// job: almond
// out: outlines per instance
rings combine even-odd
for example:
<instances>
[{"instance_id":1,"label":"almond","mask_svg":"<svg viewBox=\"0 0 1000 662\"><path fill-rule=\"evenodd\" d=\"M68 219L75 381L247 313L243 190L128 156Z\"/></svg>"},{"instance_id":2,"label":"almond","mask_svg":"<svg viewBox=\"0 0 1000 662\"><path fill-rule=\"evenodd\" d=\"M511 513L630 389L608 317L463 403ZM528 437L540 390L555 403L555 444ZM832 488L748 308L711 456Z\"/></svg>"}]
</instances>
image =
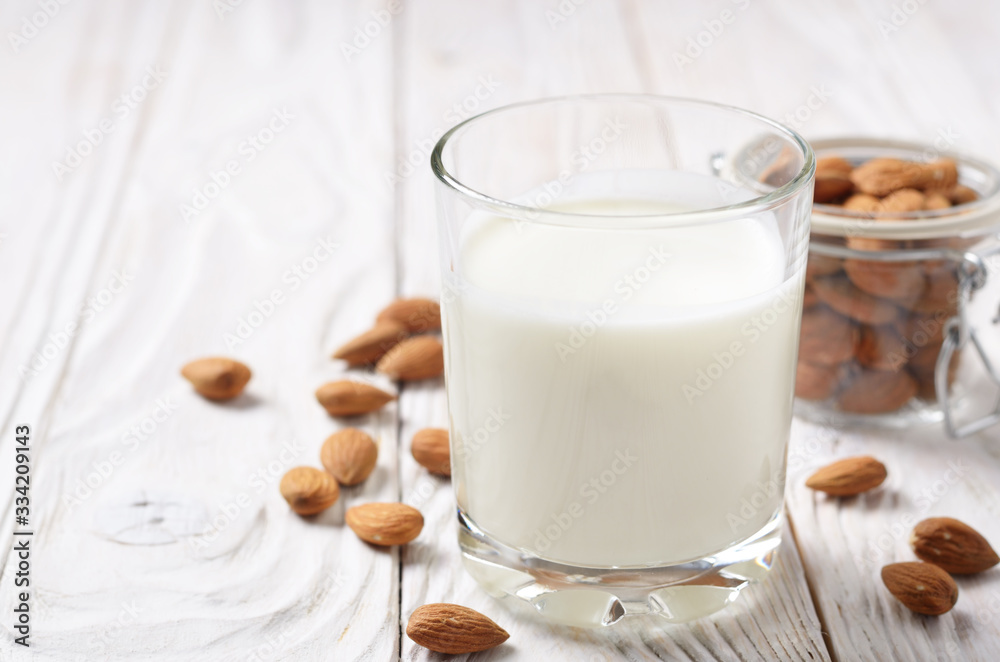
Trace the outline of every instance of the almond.
<instances>
[{"instance_id":1,"label":"almond","mask_svg":"<svg viewBox=\"0 0 1000 662\"><path fill-rule=\"evenodd\" d=\"M427 428L419 431L414 435L411 445L411 451L415 460L430 472L446 476L451 476L450 459L449 436L448 430L439 428Z\"/></svg>"},{"instance_id":2,"label":"almond","mask_svg":"<svg viewBox=\"0 0 1000 662\"><path fill-rule=\"evenodd\" d=\"M950 189L957 185L958 177L957 164L953 159L947 158L942 158L921 166L921 178L918 188L923 190L936 189Z\"/></svg>"},{"instance_id":3,"label":"almond","mask_svg":"<svg viewBox=\"0 0 1000 662\"><path fill-rule=\"evenodd\" d=\"M345 520L348 525L360 539L372 544L382 546L403 545L415 539L421 532L424 521L420 512L413 507L400 503L369 503L347 509Z\"/></svg>"},{"instance_id":4,"label":"almond","mask_svg":"<svg viewBox=\"0 0 1000 662\"><path fill-rule=\"evenodd\" d=\"M866 326L861 327L860 340L857 347L856 356L857 360L862 366L876 370L897 370L906 364L908 353L908 349L903 339L894 325L872 326Z\"/></svg>"},{"instance_id":5,"label":"almond","mask_svg":"<svg viewBox=\"0 0 1000 662\"><path fill-rule=\"evenodd\" d=\"M837 405L840 410L848 413L873 414L896 411L916 395L918 386L915 379L904 370L894 371L864 370L857 374L852 381L841 390L837 398Z\"/></svg>"},{"instance_id":6,"label":"almond","mask_svg":"<svg viewBox=\"0 0 1000 662\"><path fill-rule=\"evenodd\" d=\"M913 531L910 542L915 554L922 560L933 564L952 574L972 574L984 571L1000 563L1000 558L984 537L970 526L958 520L947 517L937 517L923 520L917 524Z\"/></svg>"},{"instance_id":7,"label":"almond","mask_svg":"<svg viewBox=\"0 0 1000 662\"><path fill-rule=\"evenodd\" d=\"M825 400L833 395L841 379L843 369L841 365L828 366L824 365L816 365L803 361L799 361L796 368L795 396L808 400Z\"/></svg>"},{"instance_id":8,"label":"almond","mask_svg":"<svg viewBox=\"0 0 1000 662\"><path fill-rule=\"evenodd\" d=\"M288 503L292 510L301 515L312 515L327 509L339 499L339 486L330 474L312 467L300 466L289 470L282 478L279 485L280 493Z\"/></svg>"},{"instance_id":9,"label":"almond","mask_svg":"<svg viewBox=\"0 0 1000 662\"><path fill-rule=\"evenodd\" d=\"M931 191L927 193L925 201L925 209L930 210L934 210L949 209L952 205L950 199L940 192L935 191Z\"/></svg>"},{"instance_id":10,"label":"almond","mask_svg":"<svg viewBox=\"0 0 1000 662\"><path fill-rule=\"evenodd\" d=\"M849 259L844 261L844 268L851 283L859 289L873 296L892 299L903 303L914 302L926 288L926 279L920 264L916 262L890 262L886 261Z\"/></svg>"},{"instance_id":11,"label":"almond","mask_svg":"<svg viewBox=\"0 0 1000 662\"><path fill-rule=\"evenodd\" d=\"M881 203L880 199L872 195L865 193L856 193L848 198L843 205L844 209L872 214L881 211Z\"/></svg>"},{"instance_id":12,"label":"almond","mask_svg":"<svg viewBox=\"0 0 1000 662\"><path fill-rule=\"evenodd\" d=\"M355 428L346 428L329 436L321 447L320 458L325 469L342 485L351 486L363 482L372 472L376 464L378 453L378 448L374 441L367 433Z\"/></svg>"},{"instance_id":13,"label":"almond","mask_svg":"<svg viewBox=\"0 0 1000 662\"><path fill-rule=\"evenodd\" d=\"M952 316L957 312L958 290L958 275L949 267L945 267L934 270L927 274L927 285L920 297L913 301L902 303L910 310L927 315L943 315L948 317Z\"/></svg>"},{"instance_id":14,"label":"almond","mask_svg":"<svg viewBox=\"0 0 1000 662\"><path fill-rule=\"evenodd\" d=\"M823 204L831 204L839 202L848 196L853 190L854 186L850 179L845 175L837 173L823 173L817 172L814 182L814 203Z\"/></svg>"},{"instance_id":15,"label":"almond","mask_svg":"<svg viewBox=\"0 0 1000 662\"><path fill-rule=\"evenodd\" d=\"M181 371L182 376L188 380L199 394L208 399L218 401L231 399L237 397L244 389L251 377L251 371L245 364L232 359L220 357L210 357L193 361L186 364Z\"/></svg>"},{"instance_id":16,"label":"almond","mask_svg":"<svg viewBox=\"0 0 1000 662\"><path fill-rule=\"evenodd\" d=\"M852 164L842 157L834 156L816 158L816 171L817 175L821 174L838 174L846 176L853 170Z\"/></svg>"},{"instance_id":17,"label":"almond","mask_svg":"<svg viewBox=\"0 0 1000 662\"><path fill-rule=\"evenodd\" d=\"M354 416L372 412L379 409L389 402L395 400L395 396L368 384L346 380L326 383L316 390L316 398L331 416Z\"/></svg>"},{"instance_id":18,"label":"almond","mask_svg":"<svg viewBox=\"0 0 1000 662\"><path fill-rule=\"evenodd\" d=\"M898 189L918 187L925 178L923 167L919 164L899 160L891 158L874 158L853 169L849 177L859 191L880 197L885 196Z\"/></svg>"},{"instance_id":19,"label":"almond","mask_svg":"<svg viewBox=\"0 0 1000 662\"><path fill-rule=\"evenodd\" d=\"M953 578L946 572L933 564L917 562L904 562L890 564L882 568L881 575L884 584L891 594L910 610L923 615L939 615L947 612L956 604L958 597L958 588Z\"/></svg>"},{"instance_id":20,"label":"almond","mask_svg":"<svg viewBox=\"0 0 1000 662\"><path fill-rule=\"evenodd\" d=\"M817 278L812 284L817 296L825 303L837 312L860 322L868 324L885 324L893 321L899 316L899 309L891 303L880 299L856 287L845 277L840 277Z\"/></svg>"},{"instance_id":21,"label":"almond","mask_svg":"<svg viewBox=\"0 0 1000 662\"><path fill-rule=\"evenodd\" d=\"M854 357L858 336L858 330L855 323L825 307L817 307L803 311L800 335L799 360L816 365L835 366Z\"/></svg>"},{"instance_id":22,"label":"almond","mask_svg":"<svg viewBox=\"0 0 1000 662\"><path fill-rule=\"evenodd\" d=\"M926 198L922 192L911 188L905 188L894 191L882 199L880 211L884 213L896 213L918 211L925 209Z\"/></svg>"},{"instance_id":23,"label":"almond","mask_svg":"<svg viewBox=\"0 0 1000 662\"><path fill-rule=\"evenodd\" d=\"M858 456L840 460L824 467L815 472L806 482L807 487L835 496L853 496L872 489L881 485L887 476L886 468L882 463L870 456Z\"/></svg>"},{"instance_id":24,"label":"almond","mask_svg":"<svg viewBox=\"0 0 1000 662\"><path fill-rule=\"evenodd\" d=\"M406 381L425 379L441 376L444 369L443 348L441 342L432 336L420 336L403 341L387 353L377 364L376 370L395 379Z\"/></svg>"},{"instance_id":25,"label":"almond","mask_svg":"<svg viewBox=\"0 0 1000 662\"><path fill-rule=\"evenodd\" d=\"M822 255L815 253L810 253L808 257L806 273L806 277L807 281L811 281L815 278L835 274L841 271L842 265L842 260L838 258Z\"/></svg>"},{"instance_id":26,"label":"almond","mask_svg":"<svg viewBox=\"0 0 1000 662\"><path fill-rule=\"evenodd\" d=\"M333 354L333 358L345 360L351 366L359 366L374 363L393 347L407 337L407 328L401 323L391 320L387 320L378 323L371 329L361 334L343 345Z\"/></svg>"},{"instance_id":27,"label":"almond","mask_svg":"<svg viewBox=\"0 0 1000 662\"><path fill-rule=\"evenodd\" d=\"M978 195L976 191L967 186L961 185L956 185L950 188L946 188L941 191L951 202L954 205L966 204L974 201L978 199Z\"/></svg>"},{"instance_id":28,"label":"almond","mask_svg":"<svg viewBox=\"0 0 1000 662\"><path fill-rule=\"evenodd\" d=\"M477 611L459 605L442 603L424 605L413 611L407 624L406 633L409 638L419 645L436 652L447 654L463 654L487 650L503 643L510 637L506 631L490 619Z\"/></svg>"},{"instance_id":29,"label":"almond","mask_svg":"<svg viewBox=\"0 0 1000 662\"><path fill-rule=\"evenodd\" d=\"M397 299L379 313L377 317L377 322L392 321L403 324L410 333L421 333L441 329L440 307L439 302L424 298L410 298L408 299Z\"/></svg>"}]
</instances>

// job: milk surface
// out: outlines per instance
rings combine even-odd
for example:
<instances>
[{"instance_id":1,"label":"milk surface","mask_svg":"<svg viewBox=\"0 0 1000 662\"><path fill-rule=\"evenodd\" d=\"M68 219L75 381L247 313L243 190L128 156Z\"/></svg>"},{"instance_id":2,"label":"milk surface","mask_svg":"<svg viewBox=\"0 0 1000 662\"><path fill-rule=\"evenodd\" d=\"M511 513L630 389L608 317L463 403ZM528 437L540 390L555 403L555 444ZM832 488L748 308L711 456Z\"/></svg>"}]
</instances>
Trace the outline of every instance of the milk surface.
<instances>
[{"instance_id":1,"label":"milk surface","mask_svg":"<svg viewBox=\"0 0 1000 662\"><path fill-rule=\"evenodd\" d=\"M769 216L682 228L627 230L564 227L484 216L467 220L461 236L457 270L447 274L443 310L454 485L459 505L477 526L499 542L552 561L597 568L659 566L702 558L730 547L764 527L781 507L802 289L801 272L789 277L780 235ZM559 208L580 214L677 212L669 202L648 199L621 201L575 199Z\"/></svg>"}]
</instances>

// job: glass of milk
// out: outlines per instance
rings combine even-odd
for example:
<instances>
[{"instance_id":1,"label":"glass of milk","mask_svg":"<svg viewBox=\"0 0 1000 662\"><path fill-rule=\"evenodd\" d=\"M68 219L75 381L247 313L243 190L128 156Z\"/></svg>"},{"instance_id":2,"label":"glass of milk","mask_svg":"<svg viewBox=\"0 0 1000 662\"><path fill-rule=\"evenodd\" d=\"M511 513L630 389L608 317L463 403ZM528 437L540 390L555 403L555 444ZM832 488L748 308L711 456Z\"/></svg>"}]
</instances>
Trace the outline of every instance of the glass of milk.
<instances>
[{"instance_id":1,"label":"glass of milk","mask_svg":"<svg viewBox=\"0 0 1000 662\"><path fill-rule=\"evenodd\" d=\"M437 183L443 294L442 307L453 480L458 505L459 539L466 568L492 595L517 597L558 622L581 626L609 625L630 614L658 614L672 621L692 620L722 608L772 566L781 535L782 505L815 160L807 143L789 128L750 112L705 102L653 96L601 95L559 98L512 105L468 120L445 133L431 156Z\"/></svg>"}]
</instances>

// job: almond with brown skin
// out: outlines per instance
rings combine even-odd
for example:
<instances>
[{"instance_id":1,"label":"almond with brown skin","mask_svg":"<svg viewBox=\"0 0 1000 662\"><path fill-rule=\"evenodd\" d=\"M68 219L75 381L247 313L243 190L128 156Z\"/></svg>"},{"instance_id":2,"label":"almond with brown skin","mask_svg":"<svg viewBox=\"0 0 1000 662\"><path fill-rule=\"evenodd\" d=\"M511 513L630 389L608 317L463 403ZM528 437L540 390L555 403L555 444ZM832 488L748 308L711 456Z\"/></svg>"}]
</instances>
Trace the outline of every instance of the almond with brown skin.
<instances>
[{"instance_id":1,"label":"almond with brown skin","mask_svg":"<svg viewBox=\"0 0 1000 662\"><path fill-rule=\"evenodd\" d=\"M952 187L944 189L941 192L950 200L953 205L957 205L966 204L974 201L978 199L978 195L976 191L967 186L961 185L956 185Z\"/></svg>"},{"instance_id":2,"label":"almond with brown skin","mask_svg":"<svg viewBox=\"0 0 1000 662\"><path fill-rule=\"evenodd\" d=\"M881 200L880 208L880 212L885 213L895 213L919 211L925 208L926 199L923 193L917 190L910 188L905 188L894 191Z\"/></svg>"},{"instance_id":3,"label":"almond with brown skin","mask_svg":"<svg viewBox=\"0 0 1000 662\"><path fill-rule=\"evenodd\" d=\"M347 524L359 538L374 545L389 546L406 544L416 538L421 532L424 522L423 517L419 511L412 507L401 503L369 503L348 509L345 518Z\"/></svg>"},{"instance_id":4,"label":"almond with brown skin","mask_svg":"<svg viewBox=\"0 0 1000 662\"><path fill-rule=\"evenodd\" d=\"M487 650L503 643L510 637L506 631L490 619L479 612L463 606L445 603L426 604L413 611L407 624L406 633L409 638L419 645L436 652L447 654L463 654Z\"/></svg>"},{"instance_id":5,"label":"almond with brown skin","mask_svg":"<svg viewBox=\"0 0 1000 662\"><path fill-rule=\"evenodd\" d=\"M441 342L432 336L420 336L405 340L388 352L378 363L376 367L377 371L394 379L409 381L438 377L443 373L444 367L443 348Z\"/></svg>"},{"instance_id":6,"label":"almond with brown skin","mask_svg":"<svg viewBox=\"0 0 1000 662\"><path fill-rule=\"evenodd\" d=\"M378 323L371 329L361 334L342 346L333 354L333 358L345 360L351 366L357 366L366 365L377 361L394 346L407 337L407 328L401 323L391 320L387 320Z\"/></svg>"},{"instance_id":7,"label":"almond with brown skin","mask_svg":"<svg viewBox=\"0 0 1000 662\"><path fill-rule=\"evenodd\" d=\"M854 186L850 179L845 175L837 173L821 173L817 171L814 182L814 203L821 204L834 204L839 202L846 198L853 190Z\"/></svg>"},{"instance_id":8,"label":"almond with brown skin","mask_svg":"<svg viewBox=\"0 0 1000 662\"><path fill-rule=\"evenodd\" d=\"M921 190L940 189L949 189L957 185L958 177L957 163L953 159L947 158L942 158L922 165L921 179L918 186Z\"/></svg>"},{"instance_id":9,"label":"almond with brown skin","mask_svg":"<svg viewBox=\"0 0 1000 662\"><path fill-rule=\"evenodd\" d=\"M953 578L945 571L933 564L917 562L892 563L882 568L881 575L883 583L893 596L913 612L925 615L939 615L947 612L956 604L958 597L958 588Z\"/></svg>"},{"instance_id":10,"label":"almond with brown skin","mask_svg":"<svg viewBox=\"0 0 1000 662\"><path fill-rule=\"evenodd\" d=\"M844 158L836 156L821 157L816 159L816 171L817 175L821 174L837 174L847 176L853 169L852 164Z\"/></svg>"},{"instance_id":11,"label":"almond with brown skin","mask_svg":"<svg viewBox=\"0 0 1000 662\"><path fill-rule=\"evenodd\" d=\"M904 188L917 188L925 179L923 167L919 164L892 158L874 158L853 169L849 177L859 191L878 197L886 196L896 190Z\"/></svg>"},{"instance_id":12,"label":"almond with brown skin","mask_svg":"<svg viewBox=\"0 0 1000 662\"><path fill-rule=\"evenodd\" d=\"M882 463L870 456L858 456L840 460L824 467L815 472L806 482L807 487L838 497L853 496L875 488L882 484L887 476L886 468Z\"/></svg>"},{"instance_id":13,"label":"almond with brown skin","mask_svg":"<svg viewBox=\"0 0 1000 662\"><path fill-rule=\"evenodd\" d=\"M844 209L859 212L874 214L881 210L881 203L880 199L872 195L865 193L856 193L848 198L843 205Z\"/></svg>"},{"instance_id":14,"label":"almond with brown skin","mask_svg":"<svg viewBox=\"0 0 1000 662\"><path fill-rule=\"evenodd\" d=\"M817 306L803 311L800 334L799 360L816 365L835 366L854 357L858 336L857 326L850 320L822 306Z\"/></svg>"},{"instance_id":15,"label":"almond with brown skin","mask_svg":"<svg viewBox=\"0 0 1000 662\"><path fill-rule=\"evenodd\" d=\"M925 209L930 210L950 209L952 205L951 201L942 193L934 191L930 191L926 194L925 205Z\"/></svg>"},{"instance_id":16,"label":"almond with brown skin","mask_svg":"<svg viewBox=\"0 0 1000 662\"><path fill-rule=\"evenodd\" d=\"M448 430L440 428L426 428L417 432L412 439L411 448L412 455L416 461L432 473L447 476L451 476L449 437Z\"/></svg>"},{"instance_id":17,"label":"almond with brown skin","mask_svg":"<svg viewBox=\"0 0 1000 662\"><path fill-rule=\"evenodd\" d=\"M878 298L855 287L847 277L835 277L817 278L812 285L818 297L831 308L841 314L863 323L870 324L885 324L893 321L899 316L899 309L891 303Z\"/></svg>"},{"instance_id":18,"label":"almond with brown skin","mask_svg":"<svg viewBox=\"0 0 1000 662\"><path fill-rule=\"evenodd\" d=\"M857 347L856 356L858 363L867 368L878 370L898 370L906 365L908 353L906 344L895 326L891 325L875 326L864 325L861 329L860 339Z\"/></svg>"},{"instance_id":19,"label":"almond with brown skin","mask_svg":"<svg viewBox=\"0 0 1000 662\"><path fill-rule=\"evenodd\" d=\"M289 470L282 478L279 485L280 492L293 511L301 515L313 515L325 510L334 504L339 499L339 487L336 481L330 474L312 467L300 466Z\"/></svg>"},{"instance_id":20,"label":"almond with brown skin","mask_svg":"<svg viewBox=\"0 0 1000 662\"><path fill-rule=\"evenodd\" d=\"M241 394L252 375L249 367L239 361L222 357L211 357L193 361L182 367L181 375L190 382L198 393L207 399L219 401L232 399Z\"/></svg>"},{"instance_id":21,"label":"almond with brown skin","mask_svg":"<svg viewBox=\"0 0 1000 662\"><path fill-rule=\"evenodd\" d=\"M325 469L342 485L351 486L363 482L372 472L377 462L378 448L374 441L367 433L355 428L346 428L329 436L321 447L320 458Z\"/></svg>"},{"instance_id":22,"label":"almond with brown skin","mask_svg":"<svg viewBox=\"0 0 1000 662\"><path fill-rule=\"evenodd\" d=\"M972 527L958 520L947 517L936 517L923 520L915 526L910 541L915 554L922 560L935 565L952 574L973 574L987 570L1000 563L1000 558L985 538Z\"/></svg>"},{"instance_id":23,"label":"almond with brown skin","mask_svg":"<svg viewBox=\"0 0 1000 662\"><path fill-rule=\"evenodd\" d=\"M896 411L917 394L917 381L905 370L891 371L863 370L854 377L837 395L837 406L842 412L865 414L875 414Z\"/></svg>"},{"instance_id":24,"label":"almond with brown skin","mask_svg":"<svg viewBox=\"0 0 1000 662\"><path fill-rule=\"evenodd\" d=\"M379 409L389 402L396 399L395 396L368 384L347 380L342 380L323 384L316 392L316 398L331 416L354 416L369 413Z\"/></svg>"},{"instance_id":25,"label":"almond with brown skin","mask_svg":"<svg viewBox=\"0 0 1000 662\"><path fill-rule=\"evenodd\" d=\"M806 273L806 280L811 282L814 278L836 274L842 270L842 260L834 257L822 255L815 253L810 253L808 257Z\"/></svg>"},{"instance_id":26,"label":"almond with brown skin","mask_svg":"<svg viewBox=\"0 0 1000 662\"><path fill-rule=\"evenodd\" d=\"M852 284L862 291L877 297L893 299L904 304L916 301L926 288L926 278L919 262L893 262L870 260L847 259L844 263L844 268Z\"/></svg>"},{"instance_id":27,"label":"almond with brown skin","mask_svg":"<svg viewBox=\"0 0 1000 662\"><path fill-rule=\"evenodd\" d=\"M394 321L405 326L410 333L421 333L434 330L439 330L441 326L440 306L437 301L424 298L410 298L408 299L397 299L381 311L377 317L377 322Z\"/></svg>"},{"instance_id":28,"label":"almond with brown skin","mask_svg":"<svg viewBox=\"0 0 1000 662\"><path fill-rule=\"evenodd\" d=\"M841 379L843 372L843 365L815 365L800 360L796 365L795 396L803 399L820 401L825 400L833 395Z\"/></svg>"}]
</instances>

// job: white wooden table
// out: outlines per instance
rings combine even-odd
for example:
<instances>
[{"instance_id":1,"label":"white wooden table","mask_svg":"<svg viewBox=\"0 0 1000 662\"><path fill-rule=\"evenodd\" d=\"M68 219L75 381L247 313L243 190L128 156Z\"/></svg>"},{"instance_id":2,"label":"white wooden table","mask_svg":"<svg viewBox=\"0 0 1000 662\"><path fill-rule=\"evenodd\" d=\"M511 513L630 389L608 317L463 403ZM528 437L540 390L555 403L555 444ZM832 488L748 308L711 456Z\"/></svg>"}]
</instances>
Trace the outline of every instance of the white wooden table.
<instances>
[{"instance_id":1,"label":"white wooden table","mask_svg":"<svg viewBox=\"0 0 1000 662\"><path fill-rule=\"evenodd\" d=\"M0 660L439 660L400 634L412 609L427 602L454 601L486 612L512 633L508 643L476 660L1000 660L1000 571L960 580L959 605L939 619L914 616L887 594L878 577L883 563L911 559L904 522L936 514L959 517L1000 542L1000 430L952 443L936 428L910 433L838 432L796 421L786 496L791 526L775 572L728 611L681 627L642 621L595 632L555 627L487 597L459 567L450 483L428 475L407 452L416 429L446 424L441 382L405 386L398 401L362 423L381 442L377 471L313 523L290 514L276 483L290 465L318 463L318 446L339 425L314 402L313 389L345 371L328 356L396 295L436 295L439 286L429 148L445 128L476 111L518 100L571 93L626 91L690 96L730 103L786 120L810 138L855 134L952 141L954 146L1000 161L1000 4L736 0L712 3L569 0L483 2L208 0L197 2L14 2L5 3L0 69L5 155L0 183L0 278L5 300L0 312L0 513ZM14 646L14 429L32 426L31 649ZM345 507L372 500L403 500L425 513L425 532L404 550L374 551L342 525ZM804 476L832 458L865 452L883 459L891 474L883 490L839 503L803 488ZM191 358L214 354L237 356L255 370L247 394L228 405L211 405L193 394L177 372Z\"/></svg>"}]
</instances>

